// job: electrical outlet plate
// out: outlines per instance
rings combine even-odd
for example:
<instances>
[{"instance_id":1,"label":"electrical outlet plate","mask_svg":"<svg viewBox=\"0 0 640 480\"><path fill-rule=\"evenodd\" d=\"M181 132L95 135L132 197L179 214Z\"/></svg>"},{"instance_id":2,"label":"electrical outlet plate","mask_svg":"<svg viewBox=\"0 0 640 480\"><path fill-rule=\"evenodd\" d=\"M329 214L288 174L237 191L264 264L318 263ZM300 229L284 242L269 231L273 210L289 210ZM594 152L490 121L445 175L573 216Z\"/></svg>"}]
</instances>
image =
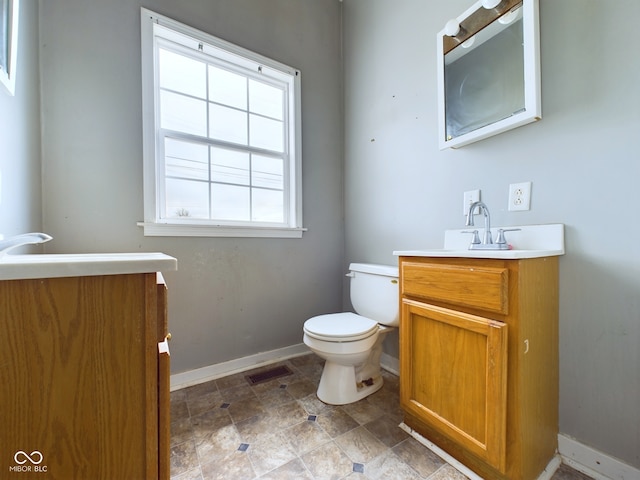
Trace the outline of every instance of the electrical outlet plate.
<instances>
[{"instance_id":1,"label":"electrical outlet plate","mask_svg":"<svg viewBox=\"0 0 640 480\"><path fill-rule=\"evenodd\" d=\"M469 191L464 192L463 201L463 215L468 215L469 206L473 203L480 200L480 189Z\"/></svg>"},{"instance_id":2,"label":"electrical outlet plate","mask_svg":"<svg viewBox=\"0 0 640 480\"><path fill-rule=\"evenodd\" d=\"M509 196L508 211L523 211L530 210L531 194L531 182L524 182L520 183L510 184L509 189Z\"/></svg>"}]
</instances>

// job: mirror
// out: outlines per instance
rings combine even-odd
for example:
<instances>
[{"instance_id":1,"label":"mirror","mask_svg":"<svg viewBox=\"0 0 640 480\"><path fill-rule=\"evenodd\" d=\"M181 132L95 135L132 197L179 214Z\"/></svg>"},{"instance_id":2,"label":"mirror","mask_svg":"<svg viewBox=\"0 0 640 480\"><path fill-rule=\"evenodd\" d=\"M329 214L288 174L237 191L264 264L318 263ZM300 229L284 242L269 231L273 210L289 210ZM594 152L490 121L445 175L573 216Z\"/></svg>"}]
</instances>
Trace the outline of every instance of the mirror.
<instances>
[{"instance_id":1,"label":"mirror","mask_svg":"<svg viewBox=\"0 0 640 480\"><path fill-rule=\"evenodd\" d=\"M438 47L438 85L439 141L440 150L459 147L541 119L538 0L480 0L460 16L449 21L437 37Z\"/></svg>"},{"instance_id":2,"label":"mirror","mask_svg":"<svg viewBox=\"0 0 640 480\"><path fill-rule=\"evenodd\" d=\"M14 95L15 87L16 64L18 31L18 18L19 0L0 0L0 84L4 86L10 95Z\"/></svg>"}]
</instances>

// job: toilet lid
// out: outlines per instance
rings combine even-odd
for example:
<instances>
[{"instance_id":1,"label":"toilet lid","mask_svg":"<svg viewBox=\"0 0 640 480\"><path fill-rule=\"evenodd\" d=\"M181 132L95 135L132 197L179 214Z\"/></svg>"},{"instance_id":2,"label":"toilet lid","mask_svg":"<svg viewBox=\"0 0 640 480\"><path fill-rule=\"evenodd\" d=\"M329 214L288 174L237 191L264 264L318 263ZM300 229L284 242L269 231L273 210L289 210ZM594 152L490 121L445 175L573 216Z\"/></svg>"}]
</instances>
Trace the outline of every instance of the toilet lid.
<instances>
[{"instance_id":1,"label":"toilet lid","mask_svg":"<svg viewBox=\"0 0 640 480\"><path fill-rule=\"evenodd\" d=\"M349 312L323 315L314 317L306 321L304 325L304 332L310 336L317 339L336 342L341 341L355 341L367 338L378 331L378 323L368 318Z\"/></svg>"}]
</instances>

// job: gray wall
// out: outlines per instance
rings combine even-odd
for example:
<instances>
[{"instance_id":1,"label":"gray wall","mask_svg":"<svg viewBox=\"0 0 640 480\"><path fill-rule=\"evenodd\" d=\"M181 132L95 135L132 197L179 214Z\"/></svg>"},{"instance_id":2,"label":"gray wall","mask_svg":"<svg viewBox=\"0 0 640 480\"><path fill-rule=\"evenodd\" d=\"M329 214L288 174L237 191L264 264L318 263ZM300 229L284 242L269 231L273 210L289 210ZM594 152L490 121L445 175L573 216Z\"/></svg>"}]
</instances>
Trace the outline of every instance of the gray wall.
<instances>
[{"instance_id":1,"label":"gray wall","mask_svg":"<svg viewBox=\"0 0 640 480\"><path fill-rule=\"evenodd\" d=\"M42 214L41 206L40 145L40 123L38 51L38 29L37 4L30 1L23 1L21 7L20 16L15 96L10 96L4 88L0 86L0 233L6 237L30 231L38 231L41 227Z\"/></svg>"},{"instance_id":2,"label":"gray wall","mask_svg":"<svg viewBox=\"0 0 640 480\"><path fill-rule=\"evenodd\" d=\"M471 0L428 2L421 0L344 0L346 260L394 263L393 250L441 246L445 228L463 228L462 193L479 187L497 225L565 223L567 254L560 260L560 432L640 468L640 355L640 265L637 187L640 176L640 68L637 37L620 37L636 30L635 21L640 15L638 0L540 0L543 120L457 150L439 151L437 143L435 35L446 22L471 6ZM509 183L533 181L531 212L507 212ZM398 347L387 341L387 351L395 355Z\"/></svg>"},{"instance_id":3,"label":"gray wall","mask_svg":"<svg viewBox=\"0 0 640 480\"><path fill-rule=\"evenodd\" d=\"M165 275L169 289L169 313L172 336L172 373L176 373L301 343L303 321L313 315L342 308L343 212L342 183L342 135L340 29L341 9L338 0L293 1L289 0L144 0L89 1L83 0L40 1L42 81L44 229L55 238L48 246L48 252L160 251L177 257L179 271ZM147 238L135 222L143 220L142 175L140 39L140 5L302 70L304 226L309 229L302 239Z\"/></svg>"}]
</instances>

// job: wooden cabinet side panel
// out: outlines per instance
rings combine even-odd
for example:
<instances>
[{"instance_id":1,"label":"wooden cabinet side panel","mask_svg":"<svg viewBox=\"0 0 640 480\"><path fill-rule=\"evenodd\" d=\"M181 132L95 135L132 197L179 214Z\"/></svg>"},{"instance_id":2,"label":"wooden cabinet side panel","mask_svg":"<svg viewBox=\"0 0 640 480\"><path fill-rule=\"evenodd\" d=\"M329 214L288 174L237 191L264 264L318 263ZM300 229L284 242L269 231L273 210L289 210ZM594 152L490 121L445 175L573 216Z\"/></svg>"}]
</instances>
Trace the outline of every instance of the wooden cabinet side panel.
<instances>
[{"instance_id":1,"label":"wooden cabinet side panel","mask_svg":"<svg viewBox=\"0 0 640 480\"><path fill-rule=\"evenodd\" d=\"M521 263L519 270L520 335L518 348L512 353L519 366L518 386L520 399L517 413L519 425L520 440L523 478L537 478L557 450L559 388L559 350L558 317L559 313L558 284L558 257L549 257Z\"/></svg>"},{"instance_id":2,"label":"wooden cabinet side panel","mask_svg":"<svg viewBox=\"0 0 640 480\"><path fill-rule=\"evenodd\" d=\"M159 353L158 378L158 453L158 478L161 480L169 480L170 476L170 355L167 353ZM167 337L168 333L167 300L167 288L161 274L158 274L157 285L157 302L158 328L157 333L158 339L163 340Z\"/></svg>"},{"instance_id":3,"label":"wooden cabinet side panel","mask_svg":"<svg viewBox=\"0 0 640 480\"><path fill-rule=\"evenodd\" d=\"M4 390L0 398L0 451L10 453L0 458L0 471L8 471L14 461L13 454L20 450L41 452L50 478L79 479L150 478L157 465L149 467L148 433L156 428L149 412L150 387L149 368L150 337L156 335L154 318L149 319L148 301L155 301L155 283L151 286L146 275L113 275L0 282L0 317L5 328L0 340L0 382ZM153 331L150 336L148 319L152 321Z\"/></svg>"},{"instance_id":4,"label":"wooden cabinet side panel","mask_svg":"<svg viewBox=\"0 0 640 480\"><path fill-rule=\"evenodd\" d=\"M145 292L144 299L145 314L143 324L145 339L144 351L145 355L144 367L145 375L145 408L143 413L146 430L144 442L145 447L146 479L158 479L159 469L159 398L158 381L159 375L158 324L159 323L157 278L156 273L148 273L143 275Z\"/></svg>"}]
</instances>

